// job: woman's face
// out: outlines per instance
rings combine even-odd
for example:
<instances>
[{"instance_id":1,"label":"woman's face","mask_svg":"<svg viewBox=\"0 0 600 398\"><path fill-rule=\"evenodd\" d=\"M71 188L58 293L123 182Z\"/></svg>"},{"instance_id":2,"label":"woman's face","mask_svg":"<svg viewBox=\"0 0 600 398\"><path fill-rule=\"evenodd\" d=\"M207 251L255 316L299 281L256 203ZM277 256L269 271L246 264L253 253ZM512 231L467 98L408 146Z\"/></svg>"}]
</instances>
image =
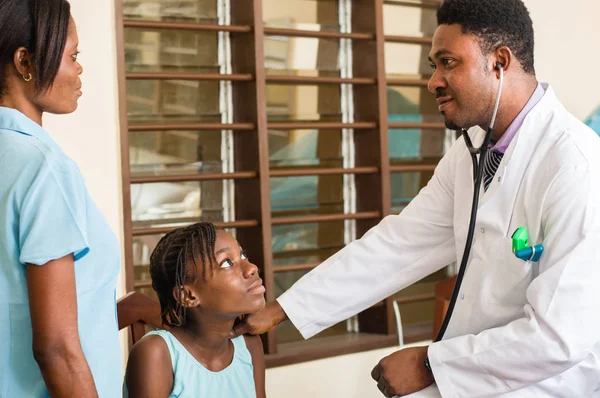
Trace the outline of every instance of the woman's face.
<instances>
[{"instance_id":1,"label":"woman's face","mask_svg":"<svg viewBox=\"0 0 600 398\"><path fill-rule=\"evenodd\" d=\"M65 114L74 112L77 109L78 101L82 94L82 84L80 77L83 70L77 59L78 53L78 38L77 29L74 21L71 17L69 25L69 30L59 69L54 82L50 89L39 94L33 100L35 105L44 112L49 112L55 114Z\"/></svg>"}]
</instances>

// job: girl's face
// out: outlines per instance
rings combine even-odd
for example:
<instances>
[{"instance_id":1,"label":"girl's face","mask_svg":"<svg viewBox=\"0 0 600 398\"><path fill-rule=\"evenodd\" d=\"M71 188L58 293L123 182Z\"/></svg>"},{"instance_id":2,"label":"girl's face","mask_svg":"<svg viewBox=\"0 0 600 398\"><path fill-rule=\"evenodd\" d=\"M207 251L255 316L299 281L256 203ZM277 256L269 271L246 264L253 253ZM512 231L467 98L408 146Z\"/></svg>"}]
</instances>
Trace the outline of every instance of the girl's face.
<instances>
[{"instance_id":1,"label":"girl's face","mask_svg":"<svg viewBox=\"0 0 600 398\"><path fill-rule=\"evenodd\" d=\"M264 293L265 289L259 276L257 266L250 262L244 251L233 236L222 230L218 230L215 243L215 253L216 262L212 264L206 264L206 280L200 277L193 287L198 300L198 305L201 309L230 318L256 312L264 307L265 303ZM196 261L199 267L201 262Z\"/></svg>"}]
</instances>

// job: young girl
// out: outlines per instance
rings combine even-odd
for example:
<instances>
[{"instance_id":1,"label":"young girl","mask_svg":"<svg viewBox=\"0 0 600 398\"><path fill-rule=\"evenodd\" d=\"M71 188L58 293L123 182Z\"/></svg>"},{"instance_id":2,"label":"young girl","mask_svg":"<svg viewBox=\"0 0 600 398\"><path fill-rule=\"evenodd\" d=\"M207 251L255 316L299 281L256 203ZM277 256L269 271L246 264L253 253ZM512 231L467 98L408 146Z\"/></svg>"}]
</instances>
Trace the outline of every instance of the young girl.
<instances>
[{"instance_id":1,"label":"young girl","mask_svg":"<svg viewBox=\"0 0 600 398\"><path fill-rule=\"evenodd\" d=\"M126 386L130 398L143 397L246 398L265 398L264 378L265 372L261 339L256 336L241 336L233 339L229 337L235 320L242 315L258 311L265 306L264 287L256 266L250 262L244 251L233 236L222 230L216 230L212 223L200 223L177 229L162 237L151 256L150 267L153 288L156 292L160 301L163 323L169 330L158 330L149 333L133 347L129 357L126 374Z\"/></svg>"}]
</instances>

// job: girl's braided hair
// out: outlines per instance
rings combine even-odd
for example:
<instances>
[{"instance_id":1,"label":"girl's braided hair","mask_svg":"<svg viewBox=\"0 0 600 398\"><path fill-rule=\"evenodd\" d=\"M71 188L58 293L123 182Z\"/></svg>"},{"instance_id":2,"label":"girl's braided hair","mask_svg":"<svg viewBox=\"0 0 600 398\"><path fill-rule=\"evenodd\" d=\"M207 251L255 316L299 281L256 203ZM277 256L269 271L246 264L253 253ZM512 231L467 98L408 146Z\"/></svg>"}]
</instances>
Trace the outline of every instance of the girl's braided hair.
<instances>
[{"instance_id":1,"label":"girl's braided hair","mask_svg":"<svg viewBox=\"0 0 600 398\"><path fill-rule=\"evenodd\" d=\"M186 321L186 308L184 304L187 298L187 292L184 288L185 283L193 283L197 281L200 273L197 264L197 257L201 262L201 277L206 280L206 273L213 269L210 264L216 261L214 253L216 236L216 230L214 224L207 222L201 222L182 228L178 228L168 233L159 241L150 258L150 273L152 281L152 286L159 299L161 308L161 318L164 325L172 327L177 326L184 326Z\"/></svg>"}]
</instances>

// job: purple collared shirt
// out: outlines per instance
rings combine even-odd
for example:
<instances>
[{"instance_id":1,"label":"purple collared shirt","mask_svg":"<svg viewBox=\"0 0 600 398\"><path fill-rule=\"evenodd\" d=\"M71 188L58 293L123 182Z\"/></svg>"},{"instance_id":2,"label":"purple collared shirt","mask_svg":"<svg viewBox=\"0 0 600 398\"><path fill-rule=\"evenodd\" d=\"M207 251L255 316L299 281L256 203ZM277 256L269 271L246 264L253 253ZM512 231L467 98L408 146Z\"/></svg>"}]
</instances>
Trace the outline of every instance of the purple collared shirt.
<instances>
[{"instance_id":1,"label":"purple collared shirt","mask_svg":"<svg viewBox=\"0 0 600 398\"><path fill-rule=\"evenodd\" d=\"M540 82L526 105L510 125L497 143L491 149L504 154L514 137L521 127L527 115L542 98L546 92Z\"/></svg>"}]
</instances>

